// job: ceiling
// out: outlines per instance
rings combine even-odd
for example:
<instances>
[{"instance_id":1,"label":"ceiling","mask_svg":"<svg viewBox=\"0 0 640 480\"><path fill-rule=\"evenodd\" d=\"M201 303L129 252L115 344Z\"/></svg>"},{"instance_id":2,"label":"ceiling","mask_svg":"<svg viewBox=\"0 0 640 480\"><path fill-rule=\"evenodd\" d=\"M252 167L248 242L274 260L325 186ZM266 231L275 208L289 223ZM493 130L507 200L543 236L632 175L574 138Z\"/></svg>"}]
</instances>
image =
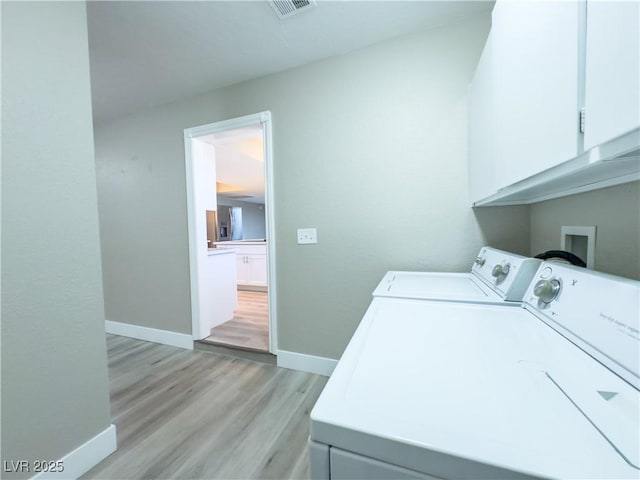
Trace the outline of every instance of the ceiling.
<instances>
[{"instance_id":1,"label":"ceiling","mask_svg":"<svg viewBox=\"0 0 640 480\"><path fill-rule=\"evenodd\" d=\"M474 1L412 1L392 0L364 1L346 0L338 1L318 0L317 7L281 20L266 1L92 1L88 3L88 23L94 122L99 123L157 105L173 101L347 52L404 34L434 27L491 7L494 2Z\"/></svg>"},{"instance_id":2,"label":"ceiling","mask_svg":"<svg viewBox=\"0 0 640 480\"><path fill-rule=\"evenodd\" d=\"M215 146L216 178L216 190L219 197L253 203L265 204L265 176L263 134L262 124L241 128L198 137L197 141L202 141Z\"/></svg>"}]
</instances>

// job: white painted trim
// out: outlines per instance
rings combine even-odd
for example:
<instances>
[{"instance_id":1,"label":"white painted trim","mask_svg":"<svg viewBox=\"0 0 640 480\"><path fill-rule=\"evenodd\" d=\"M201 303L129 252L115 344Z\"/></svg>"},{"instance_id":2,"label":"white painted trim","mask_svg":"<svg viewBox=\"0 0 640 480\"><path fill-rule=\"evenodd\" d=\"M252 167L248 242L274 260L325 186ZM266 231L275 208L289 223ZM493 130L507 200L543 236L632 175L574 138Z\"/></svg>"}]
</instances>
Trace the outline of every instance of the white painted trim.
<instances>
[{"instance_id":1,"label":"white painted trim","mask_svg":"<svg viewBox=\"0 0 640 480\"><path fill-rule=\"evenodd\" d=\"M294 352L279 350L277 357L277 366L290 369L311 373L327 376L331 375L339 360Z\"/></svg>"},{"instance_id":2,"label":"white painted trim","mask_svg":"<svg viewBox=\"0 0 640 480\"><path fill-rule=\"evenodd\" d=\"M268 240L267 245L268 304L269 312L269 352L275 355L278 355L277 341L278 337L277 324L277 293L276 270L276 241L274 187L273 168L272 127L270 112L264 112L268 114L263 117L264 132L265 184L266 235Z\"/></svg>"},{"instance_id":3,"label":"white painted trim","mask_svg":"<svg viewBox=\"0 0 640 480\"><path fill-rule=\"evenodd\" d=\"M267 111L254 114L195 127L184 130L186 182L187 194L189 249L191 293L192 326L193 338L197 337L199 322L198 314L199 310L198 285L197 244L195 224L195 218L193 165L191 141L196 138L216 133L262 124L264 128L265 197L268 277L269 331L271 353L278 355L277 342L277 328L276 247L273 182L273 158L271 113Z\"/></svg>"},{"instance_id":4,"label":"white painted trim","mask_svg":"<svg viewBox=\"0 0 640 480\"><path fill-rule=\"evenodd\" d=\"M162 344L193 350L193 338L191 335L141 326L105 320L105 327L106 333L118 335L147 341Z\"/></svg>"},{"instance_id":5,"label":"white painted trim","mask_svg":"<svg viewBox=\"0 0 640 480\"><path fill-rule=\"evenodd\" d=\"M185 135L191 138L195 138L215 133L252 126L258 124L264 123L271 120L271 114L268 110L264 112L257 113L213 123L185 129Z\"/></svg>"},{"instance_id":6,"label":"white painted trim","mask_svg":"<svg viewBox=\"0 0 640 480\"><path fill-rule=\"evenodd\" d=\"M63 457L59 460L65 469L61 472L42 472L31 478L40 480L47 479L77 479L118 449L117 448L116 428L113 424L80 446Z\"/></svg>"},{"instance_id":7,"label":"white painted trim","mask_svg":"<svg viewBox=\"0 0 640 480\"><path fill-rule=\"evenodd\" d=\"M200 323L199 318L200 305L199 300L199 270L197 250L197 240L195 210L194 175L194 167L192 147L193 129L185 129L184 134L185 158L186 189L187 197L188 235L190 274L191 309L192 323L192 340L199 339L199 327Z\"/></svg>"}]
</instances>

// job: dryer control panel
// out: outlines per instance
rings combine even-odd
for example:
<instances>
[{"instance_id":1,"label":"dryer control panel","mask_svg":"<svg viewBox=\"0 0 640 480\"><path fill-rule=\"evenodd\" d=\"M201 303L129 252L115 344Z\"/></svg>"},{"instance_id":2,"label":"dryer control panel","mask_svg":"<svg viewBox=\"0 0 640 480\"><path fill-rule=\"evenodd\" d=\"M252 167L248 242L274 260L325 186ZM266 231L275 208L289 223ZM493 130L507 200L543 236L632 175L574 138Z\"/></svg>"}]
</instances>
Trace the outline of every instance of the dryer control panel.
<instances>
[{"instance_id":1,"label":"dryer control panel","mask_svg":"<svg viewBox=\"0 0 640 480\"><path fill-rule=\"evenodd\" d=\"M640 388L640 282L633 280L613 276L586 269L549 261L541 264L530 284L524 297L525 307L565 337L637 388Z\"/></svg>"}]
</instances>

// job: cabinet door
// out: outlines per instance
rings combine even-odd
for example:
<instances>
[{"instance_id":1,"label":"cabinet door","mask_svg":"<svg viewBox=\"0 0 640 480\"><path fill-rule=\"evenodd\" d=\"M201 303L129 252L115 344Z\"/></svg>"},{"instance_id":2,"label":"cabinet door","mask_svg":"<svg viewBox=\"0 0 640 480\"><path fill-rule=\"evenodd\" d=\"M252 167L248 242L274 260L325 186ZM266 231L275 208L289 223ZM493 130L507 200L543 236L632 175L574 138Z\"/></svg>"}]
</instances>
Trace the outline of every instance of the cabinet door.
<instances>
[{"instance_id":1,"label":"cabinet door","mask_svg":"<svg viewBox=\"0 0 640 480\"><path fill-rule=\"evenodd\" d=\"M240 252L236 256L237 281L237 285L245 285L249 283L249 270L247 260L248 256Z\"/></svg>"},{"instance_id":2,"label":"cabinet door","mask_svg":"<svg viewBox=\"0 0 640 480\"><path fill-rule=\"evenodd\" d=\"M625 2L615 1L588 1L587 6L587 30L585 96L585 149L598 145L640 126L640 98L639 94L640 76L640 35L639 31L640 3L636 1Z\"/></svg>"},{"instance_id":3,"label":"cabinet door","mask_svg":"<svg viewBox=\"0 0 640 480\"><path fill-rule=\"evenodd\" d=\"M468 126L469 150L469 186L470 198L472 202L486 197L496 192L499 186L499 181L497 177L494 150L496 139L493 121L494 105L494 80L493 75L496 70L493 65L493 56L492 52L493 44L492 36L490 32L469 90L469 122Z\"/></svg>"},{"instance_id":4,"label":"cabinet door","mask_svg":"<svg viewBox=\"0 0 640 480\"><path fill-rule=\"evenodd\" d=\"M500 187L507 186L576 156L579 136L578 73L579 4L575 1L557 2L522 1L518 2L498 2L493 9L492 36L493 93L494 129L498 135L493 153Z\"/></svg>"},{"instance_id":5,"label":"cabinet door","mask_svg":"<svg viewBox=\"0 0 640 480\"><path fill-rule=\"evenodd\" d=\"M247 256L248 276L248 284L259 286L267 286L267 268L266 255L259 255L251 255Z\"/></svg>"}]
</instances>

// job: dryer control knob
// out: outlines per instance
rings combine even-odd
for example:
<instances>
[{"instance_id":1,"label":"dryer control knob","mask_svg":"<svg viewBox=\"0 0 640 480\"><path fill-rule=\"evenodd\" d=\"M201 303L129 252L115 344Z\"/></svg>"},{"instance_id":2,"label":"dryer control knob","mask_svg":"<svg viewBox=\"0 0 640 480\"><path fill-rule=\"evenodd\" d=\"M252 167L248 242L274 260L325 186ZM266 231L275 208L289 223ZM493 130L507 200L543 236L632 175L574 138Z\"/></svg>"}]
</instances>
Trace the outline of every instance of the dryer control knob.
<instances>
[{"instance_id":1,"label":"dryer control knob","mask_svg":"<svg viewBox=\"0 0 640 480\"><path fill-rule=\"evenodd\" d=\"M495 278L505 277L508 275L510 268L510 264L506 262L503 266L499 264L495 265L492 271L492 276L497 277Z\"/></svg>"},{"instance_id":2,"label":"dryer control knob","mask_svg":"<svg viewBox=\"0 0 640 480\"><path fill-rule=\"evenodd\" d=\"M535 284L534 289L534 295L538 297L541 302L545 303L549 303L555 299L558 295L561 288L561 284L559 280L555 279L549 280L540 280Z\"/></svg>"},{"instance_id":3,"label":"dryer control knob","mask_svg":"<svg viewBox=\"0 0 640 480\"><path fill-rule=\"evenodd\" d=\"M475 259L475 263L481 267L485 264L486 260L485 258L479 256Z\"/></svg>"}]
</instances>

